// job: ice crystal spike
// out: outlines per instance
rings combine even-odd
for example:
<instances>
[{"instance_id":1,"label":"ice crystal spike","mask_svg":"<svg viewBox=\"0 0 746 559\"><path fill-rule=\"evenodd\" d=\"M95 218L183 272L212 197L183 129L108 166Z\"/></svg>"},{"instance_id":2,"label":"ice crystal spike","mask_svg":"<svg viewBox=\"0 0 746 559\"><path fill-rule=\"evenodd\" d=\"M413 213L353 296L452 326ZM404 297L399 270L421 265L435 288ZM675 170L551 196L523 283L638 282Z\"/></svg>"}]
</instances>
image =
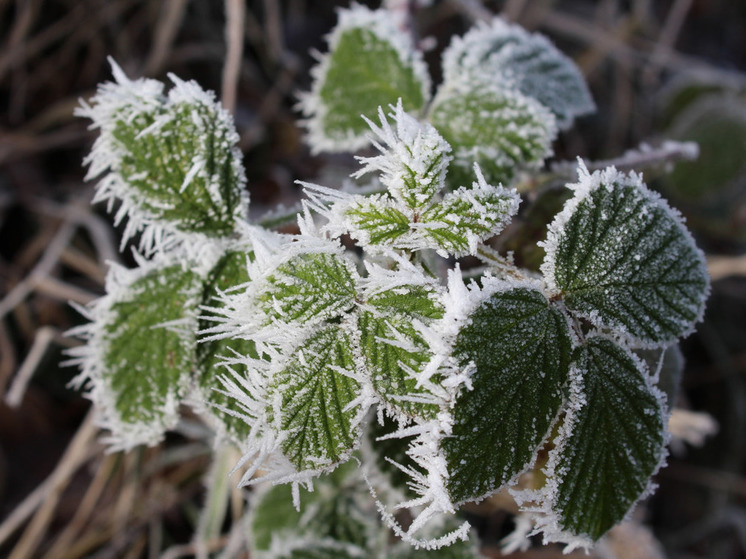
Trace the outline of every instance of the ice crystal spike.
<instances>
[{"instance_id":1,"label":"ice crystal spike","mask_svg":"<svg viewBox=\"0 0 746 559\"><path fill-rule=\"evenodd\" d=\"M116 222L128 219L122 243L141 232L141 249L146 253L168 248L191 236L190 243L199 235L214 238L230 236L237 229L237 221L245 219L248 201L241 155L237 148L238 138L231 116L215 101L212 92L206 92L193 82L185 82L171 75L174 86L165 97L162 83L149 79L129 80L112 60L116 82L102 85L89 103L83 102L76 114L93 120L92 126L100 132L86 161L89 165L88 178L100 177L94 202L106 201L111 209L117 202Z\"/></svg>"},{"instance_id":2,"label":"ice crystal spike","mask_svg":"<svg viewBox=\"0 0 746 559\"><path fill-rule=\"evenodd\" d=\"M518 91L524 95L535 99L552 111L561 130L569 128L575 118L590 113L596 109L584 79L576 65L566 56L557 50L552 43L540 34L530 34L520 27L496 18L490 23L480 23L462 37L456 37L444 52L443 57L444 84L450 88L472 88L475 82Z\"/></svg>"},{"instance_id":3,"label":"ice crystal spike","mask_svg":"<svg viewBox=\"0 0 746 559\"><path fill-rule=\"evenodd\" d=\"M374 134L374 144L382 154L374 157L357 157L364 167L353 176L358 177L368 173L375 172L380 173L380 180L387 188L390 194L401 204L413 211L422 211L431 205L433 197L443 188L450 157L451 147L433 127L426 123L421 123L405 112L400 99L391 115L395 128L389 122L382 108L377 109L381 127L368 119L367 122Z\"/></svg>"},{"instance_id":4,"label":"ice crystal spike","mask_svg":"<svg viewBox=\"0 0 746 559\"><path fill-rule=\"evenodd\" d=\"M567 306L571 311L599 326L619 330L634 343L651 346L665 346L691 331L695 323L701 320L709 288L709 281L702 252L697 247L678 214L657 194L649 190L638 175L618 173L613 167L590 174L581 166L578 184L569 186L574 190L574 196L550 226L545 247L547 255L542 269L549 287L563 296Z\"/></svg>"},{"instance_id":5,"label":"ice crystal spike","mask_svg":"<svg viewBox=\"0 0 746 559\"><path fill-rule=\"evenodd\" d=\"M492 85L486 85L477 81L458 89L443 86L431 105L429 117L431 122L453 148L453 159L448 172L448 183L453 188L469 183L474 162L478 163L488 182L509 184L520 170L537 169L546 158L552 155L551 145L557 134L555 119L551 112L535 100L517 91Z\"/></svg>"},{"instance_id":6,"label":"ice crystal spike","mask_svg":"<svg viewBox=\"0 0 746 559\"><path fill-rule=\"evenodd\" d=\"M386 107L400 99L407 111L420 111L429 99L430 79L421 54L414 47L408 35L397 30L395 17L387 10L372 10L354 3L351 8L339 10L339 22L328 38L329 53L320 57L319 63L312 71L314 82L311 91L301 97L300 107L306 119L304 123L308 133L308 143L313 151L354 151L368 145L367 127L360 115L374 118L380 106Z\"/></svg>"}]
</instances>

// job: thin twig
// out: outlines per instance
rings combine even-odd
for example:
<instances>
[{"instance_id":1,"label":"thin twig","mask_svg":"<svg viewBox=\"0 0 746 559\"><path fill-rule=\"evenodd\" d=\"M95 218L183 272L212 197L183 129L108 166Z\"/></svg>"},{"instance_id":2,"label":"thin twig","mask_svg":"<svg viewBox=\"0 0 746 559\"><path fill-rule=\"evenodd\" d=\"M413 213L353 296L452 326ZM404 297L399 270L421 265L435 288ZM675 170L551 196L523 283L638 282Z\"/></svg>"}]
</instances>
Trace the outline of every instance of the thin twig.
<instances>
[{"instance_id":1,"label":"thin twig","mask_svg":"<svg viewBox=\"0 0 746 559\"><path fill-rule=\"evenodd\" d=\"M42 278L47 277L58 262L61 254L69 242L74 232L74 224L65 221L62 225L40 260L28 276L16 285L0 302L0 318L3 317L27 297L37 286Z\"/></svg>"},{"instance_id":2,"label":"thin twig","mask_svg":"<svg viewBox=\"0 0 746 559\"><path fill-rule=\"evenodd\" d=\"M236 104L241 61L243 49L245 12L244 0L225 0L226 22L225 32L227 48L222 81L222 104L229 112L234 112Z\"/></svg>"},{"instance_id":3,"label":"thin twig","mask_svg":"<svg viewBox=\"0 0 746 559\"><path fill-rule=\"evenodd\" d=\"M0 320L0 399L4 396L6 387L16 367L17 362L15 349L8 335L8 332L4 322Z\"/></svg>"},{"instance_id":4,"label":"thin twig","mask_svg":"<svg viewBox=\"0 0 746 559\"><path fill-rule=\"evenodd\" d=\"M697 144L693 142L686 142L666 141L656 148L652 148L645 143L635 150L630 150L620 157L612 159L586 162L586 167L591 171L603 169L613 166L622 171L639 170L651 167L668 165L680 161L689 161L696 160L699 155L699 149ZM551 172L563 176L574 177L577 172L577 162L571 161L559 161L551 165Z\"/></svg>"},{"instance_id":5,"label":"thin twig","mask_svg":"<svg viewBox=\"0 0 746 559\"><path fill-rule=\"evenodd\" d=\"M58 329L50 326L41 326L37 331L31 348L14 378L10 388L5 396L4 401L9 407L14 408L20 405L25 394L28 384L43 358L51 342L55 341L61 345L71 346L73 341L61 335Z\"/></svg>"},{"instance_id":6,"label":"thin twig","mask_svg":"<svg viewBox=\"0 0 746 559\"><path fill-rule=\"evenodd\" d=\"M707 265L710 276L713 281L733 276L746 276L746 255L740 255L738 256L709 256L707 259Z\"/></svg>"},{"instance_id":7,"label":"thin twig","mask_svg":"<svg viewBox=\"0 0 746 559\"><path fill-rule=\"evenodd\" d=\"M280 3L276 0L264 0L265 22L265 33L267 45L271 58L276 62L283 60L284 46L284 40L282 30L282 20L280 10Z\"/></svg>"},{"instance_id":8,"label":"thin twig","mask_svg":"<svg viewBox=\"0 0 746 559\"><path fill-rule=\"evenodd\" d=\"M97 503L104 489L111 479L115 467L119 459L118 455L112 454L106 455L98 467L94 477L90 483L71 520L46 554L44 559L55 559L61 557L63 553L68 552L73 542L89 521L94 507Z\"/></svg>"}]
</instances>

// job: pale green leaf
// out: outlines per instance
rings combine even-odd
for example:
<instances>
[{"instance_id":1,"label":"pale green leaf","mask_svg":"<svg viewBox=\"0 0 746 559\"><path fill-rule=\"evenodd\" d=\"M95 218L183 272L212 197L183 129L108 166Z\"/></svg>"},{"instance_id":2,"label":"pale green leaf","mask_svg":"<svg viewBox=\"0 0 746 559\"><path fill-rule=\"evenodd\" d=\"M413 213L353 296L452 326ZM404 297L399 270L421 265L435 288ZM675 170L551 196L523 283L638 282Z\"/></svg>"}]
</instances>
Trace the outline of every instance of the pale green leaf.
<instances>
[{"instance_id":1,"label":"pale green leaf","mask_svg":"<svg viewBox=\"0 0 746 559\"><path fill-rule=\"evenodd\" d=\"M276 429L286 434L281 446L283 453L298 470L317 470L347 460L360 439L359 408L352 402L361 395L361 388L358 382L350 377L356 372L350 337L340 325L330 324L319 328L299 347L283 370L275 374L272 392L278 396L282 404L279 409L273 408L269 411Z\"/></svg>"},{"instance_id":2,"label":"pale green leaf","mask_svg":"<svg viewBox=\"0 0 746 559\"><path fill-rule=\"evenodd\" d=\"M303 323L313 323L332 318L353 307L356 294L355 281L357 274L353 267L343 256L325 253L304 253L292 257L280 265L267 279L267 286L261 297L262 307L269 316L286 322L295 321Z\"/></svg>"},{"instance_id":3,"label":"pale green leaf","mask_svg":"<svg viewBox=\"0 0 746 559\"><path fill-rule=\"evenodd\" d=\"M354 151L368 144L368 127L361 115L374 119L378 108L396 104L400 98L404 109L414 113L423 108L427 100L429 84L426 68L420 54L414 49L409 38L397 30L393 15L387 10L372 11L360 5L355 5L350 9L340 10L340 22L329 37L330 51L313 72L315 80L311 92L301 100L309 135L309 143L313 151Z\"/></svg>"},{"instance_id":4,"label":"pale green leaf","mask_svg":"<svg viewBox=\"0 0 746 559\"><path fill-rule=\"evenodd\" d=\"M429 286L415 285L406 285L376 293L368 299L367 304L358 315L358 326L362 353L374 388L386 403L398 411L407 415L421 417L432 417L439 410L435 404L411 400L410 398L427 399L429 394L426 388L417 386L416 376L429 361L431 356L428 345L413 325L413 319L425 324L442 317L444 310L433 289Z\"/></svg>"},{"instance_id":5,"label":"pale green leaf","mask_svg":"<svg viewBox=\"0 0 746 559\"><path fill-rule=\"evenodd\" d=\"M560 528L568 533L596 540L617 523L621 521L649 487L649 478L659 467L664 452L665 432L661 395L651 390L644 365L626 350L606 338L592 337L576 352L574 365L582 376L582 404L572 412L568 434L556 443L557 463L548 474L558 485L552 497L552 508L558 516Z\"/></svg>"},{"instance_id":6,"label":"pale green leaf","mask_svg":"<svg viewBox=\"0 0 746 559\"><path fill-rule=\"evenodd\" d=\"M460 332L453 352L464 368L473 362L475 370L471 378L472 390L464 389L455 402L452 436L442 442L450 474L448 489L455 503L479 498L498 489L524 470L532 461L546 437L563 401L563 389L568 377L571 348L569 329L564 315L552 306L542 293L530 287L516 287L494 293L473 312L468 323Z\"/></svg>"},{"instance_id":7,"label":"pale green leaf","mask_svg":"<svg viewBox=\"0 0 746 559\"><path fill-rule=\"evenodd\" d=\"M515 192L499 187L493 187L485 183L482 176L478 175L478 182L473 183L471 188L461 187L455 191L447 194L441 202L432 206L422 216L424 234L442 250L452 255L461 256L468 254L474 255L480 242L499 233L518 210L519 198Z\"/></svg>"},{"instance_id":8,"label":"pale green leaf","mask_svg":"<svg viewBox=\"0 0 746 559\"><path fill-rule=\"evenodd\" d=\"M452 147L454 157L448 172L448 182L453 188L471 183L473 164L477 161L487 182L491 184L509 183L521 169L537 169L546 158L552 154L551 144L557 133L555 121L551 112L538 102L515 91L485 86L475 83L471 89L463 90L444 88L435 98L430 113L430 121Z\"/></svg>"},{"instance_id":9,"label":"pale green leaf","mask_svg":"<svg viewBox=\"0 0 746 559\"><path fill-rule=\"evenodd\" d=\"M617 329L647 344L666 345L689 332L702 315L709 284L704 258L678 216L658 195L648 190L636 174L624 175L611 168L591 175L581 169L580 183L574 186L576 193L551 225L546 245L547 255L542 268L549 284L564 297L568 310L601 326Z\"/></svg>"},{"instance_id":10,"label":"pale green leaf","mask_svg":"<svg viewBox=\"0 0 746 559\"><path fill-rule=\"evenodd\" d=\"M444 82L449 87L469 86L475 82L479 82L516 90L537 100L553 112L560 128L567 129L576 117L592 112L595 108L584 78L575 64L542 35L529 33L520 27L496 18L491 24L483 23L476 26L461 38L455 38L443 54Z\"/></svg>"},{"instance_id":11,"label":"pale green leaf","mask_svg":"<svg viewBox=\"0 0 746 559\"><path fill-rule=\"evenodd\" d=\"M111 306L100 326L103 330L101 365L106 394L105 399L110 401L118 420L113 421L111 427L116 438L118 428L124 433L151 432L162 432L172 427L176 419L176 406L185 392L195 364L195 337L197 308L203 280L199 276L179 265L165 267L152 269L131 283ZM169 322L179 322L171 326L163 326Z\"/></svg>"},{"instance_id":12,"label":"pale green leaf","mask_svg":"<svg viewBox=\"0 0 746 559\"><path fill-rule=\"evenodd\" d=\"M129 215L130 221L124 233L125 240L143 229L143 247L149 251L161 240L158 229L173 233L199 233L214 237L227 237L235 231L237 220L245 217L247 202L244 186L245 180L241 154L237 147L238 137L232 118L214 99L214 94L204 91L195 82L184 82L172 76L175 85L167 97L162 95L162 84L153 80L131 80L113 63L117 83L105 84L91 100L91 105L84 104L75 114L93 119L93 126L100 129L100 134L87 161L90 165L89 178L105 175L98 186L95 200L120 201L117 220Z\"/></svg>"},{"instance_id":13,"label":"pale green leaf","mask_svg":"<svg viewBox=\"0 0 746 559\"><path fill-rule=\"evenodd\" d=\"M351 200L343 210L352 236L366 245L378 245L389 246L393 245L410 231L410 218L398 209L396 203L386 195L374 195L366 198L358 196Z\"/></svg>"}]
</instances>

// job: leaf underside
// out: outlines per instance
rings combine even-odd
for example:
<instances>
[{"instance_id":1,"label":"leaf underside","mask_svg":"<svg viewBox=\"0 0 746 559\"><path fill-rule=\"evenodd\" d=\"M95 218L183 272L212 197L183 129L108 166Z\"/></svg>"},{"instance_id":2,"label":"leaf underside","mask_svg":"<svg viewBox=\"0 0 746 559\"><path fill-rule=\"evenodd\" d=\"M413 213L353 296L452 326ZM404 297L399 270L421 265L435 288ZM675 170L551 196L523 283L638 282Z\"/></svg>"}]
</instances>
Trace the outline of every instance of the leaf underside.
<instances>
[{"instance_id":1,"label":"leaf underside","mask_svg":"<svg viewBox=\"0 0 746 559\"><path fill-rule=\"evenodd\" d=\"M627 333L633 337L648 343L665 344L686 333L699 318L703 310L708 287L708 279L703 256L680 221L657 199L642 186L617 178L617 180L602 184L582 199L557 236L556 252L548 257L549 268L553 267L556 286L563 293L568 309L581 316Z\"/></svg>"},{"instance_id":2,"label":"leaf underside","mask_svg":"<svg viewBox=\"0 0 746 559\"><path fill-rule=\"evenodd\" d=\"M646 373L627 351L606 338L592 337L578 351L575 362L583 377L585 402L575 415L569 437L558 445L562 455L555 470L561 479L552 506L559 516L562 528L574 534L585 535L595 541L617 523L621 521L647 488L650 478L660 463L664 442L664 424L660 401L650 390L645 378Z\"/></svg>"},{"instance_id":3,"label":"leaf underside","mask_svg":"<svg viewBox=\"0 0 746 559\"><path fill-rule=\"evenodd\" d=\"M552 307L542 293L534 289L518 287L495 293L472 314L470 323L461 330L453 352L464 367L472 361L477 369L471 378L473 389L463 391L456 401L452 436L444 440L443 446L450 474L448 489L454 502L461 502L478 498L498 489L527 467L547 435L563 400L562 392L568 376L571 348L571 341L566 320L561 312Z\"/></svg>"}]
</instances>

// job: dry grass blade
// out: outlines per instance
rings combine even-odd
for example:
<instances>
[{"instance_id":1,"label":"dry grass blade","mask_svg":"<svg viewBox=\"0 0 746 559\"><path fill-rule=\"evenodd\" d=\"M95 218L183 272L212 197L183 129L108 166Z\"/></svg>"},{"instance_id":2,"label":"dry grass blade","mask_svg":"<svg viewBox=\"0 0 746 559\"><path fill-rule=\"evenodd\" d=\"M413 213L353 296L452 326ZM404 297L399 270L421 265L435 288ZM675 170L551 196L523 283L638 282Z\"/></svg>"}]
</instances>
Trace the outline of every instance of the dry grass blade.
<instances>
[{"instance_id":1,"label":"dry grass blade","mask_svg":"<svg viewBox=\"0 0 746 559\"><path fill-rule=\"evenodd\" d=\"M224 107L231 112L235 112L239 75L240 77L241 60L243 49L245 10L244 0L225 0L226 24L225 33L227 48L223 72L222 93L221 101Z\"/></svg>"},{"instance_id":2,"label":"dry grass blade","mask_svg":"<svg viewBox=\"0 0 746 559\"><path fill-rule=\"evenodd\" d=\"M8 559L21 559L33 557L50 522L62 492L69 483L77 469L99 451L94 441L98 429L93 422L93 415L90 411L51 475L30 495L13 512L0 526L0 544L7 540L25 521L30 515L35 515L11 553Z\"/></svg>"}]
</instances>

